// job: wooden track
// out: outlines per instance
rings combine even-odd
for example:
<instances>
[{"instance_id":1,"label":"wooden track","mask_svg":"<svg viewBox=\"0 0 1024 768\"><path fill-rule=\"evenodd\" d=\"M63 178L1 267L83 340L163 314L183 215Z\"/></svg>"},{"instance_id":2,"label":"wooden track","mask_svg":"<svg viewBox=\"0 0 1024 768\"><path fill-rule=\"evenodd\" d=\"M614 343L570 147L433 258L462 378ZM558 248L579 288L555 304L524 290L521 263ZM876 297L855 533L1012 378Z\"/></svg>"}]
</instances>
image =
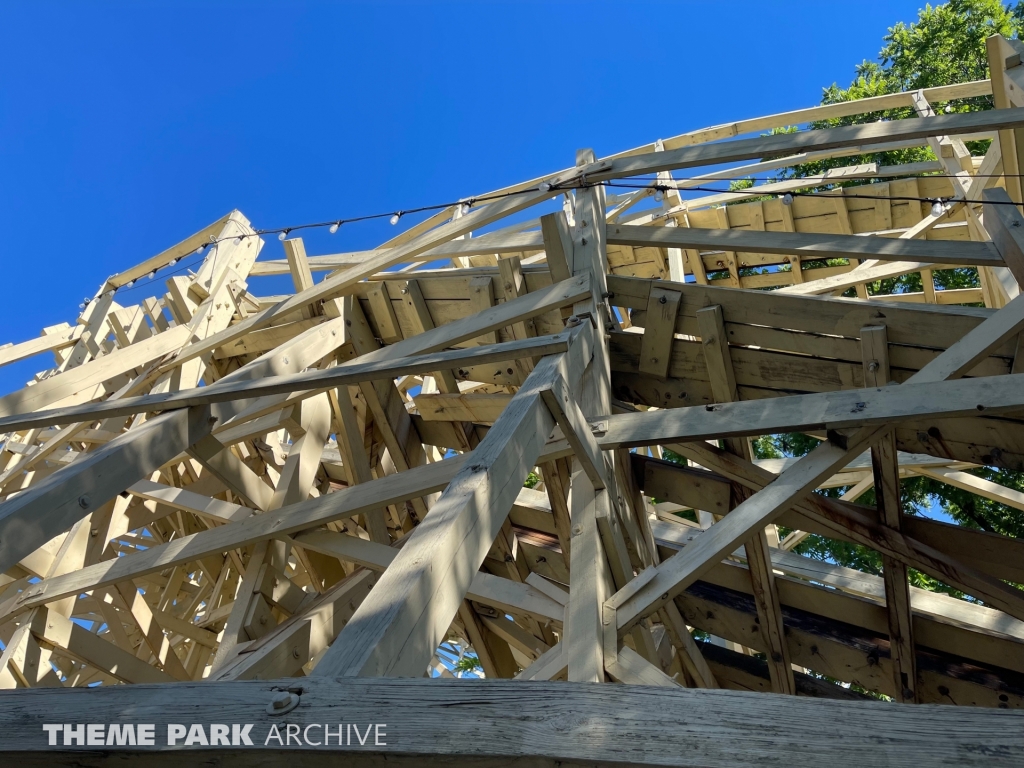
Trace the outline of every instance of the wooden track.
<instances>
[{"instance_id":1,"label":"wooden track","mask_svg":"<svg viewBox=\"0 0 1024 768\"><path fill-rule=\"evenodd\" d=\"M285 239L283 258L265 257L264 240L239 211L104 283L77 320L0 350L0 365L52 354L55 364L0 400L0 689L0 748L27 764L90 764L167 747L46 746L45 719L117 722L276 722L263 708L284 689L303 700L289 722L338 720L337 705L389 726L390 745L362 751L365 763L747 765L939 764L1021 764L1023 749L1024 702L1024 542L903 513L900 478L926 476L1024 512L1024 495L965 471L982 465L1024 472L1024 296L1024 236L1018 151L1024 151L1024 71L1015 42L989 40L993 79L798 111L696 131L601 159L582 149L573 167L442 211L373 250L308 256L301 238ZM851 164L818 176L693 198L687 189L824 159L928 145L938 160L902 166ZM882 576L799 556L792 548L810 533L867 546L882 554ZM821 440L803 459L754 460L748 438L799 430ZM758 137L767 128L912 106L918 118ZM126 287L213 242L195 273L171 276L146 299ZM933 104L992 93L999 110L937 115ZM941 291L932 272L955 267L977 270L978 287ZM878 279L920 272L922 293L869 294ZM195 746L194 760L266 761L268 752ZM909 586L908 568L927 574L973 598L967 601ZM379 678L447 678L468 653L488 682ZM294 294L263 296L260 277L291 275ZM993 139L985 157L970 157L963 140ZM306 744L301 765L332 759ZM842 500L815 494L815 489L848 487ZM511 225L504 219L527 209L537 217ZM687 458L686 466L664 460L664 448ZM782 195L860 180L816 194ZM876 506L855 503L874 486ZM936 216L931 199L955 201Z\"/></svg>"}]
</instances>

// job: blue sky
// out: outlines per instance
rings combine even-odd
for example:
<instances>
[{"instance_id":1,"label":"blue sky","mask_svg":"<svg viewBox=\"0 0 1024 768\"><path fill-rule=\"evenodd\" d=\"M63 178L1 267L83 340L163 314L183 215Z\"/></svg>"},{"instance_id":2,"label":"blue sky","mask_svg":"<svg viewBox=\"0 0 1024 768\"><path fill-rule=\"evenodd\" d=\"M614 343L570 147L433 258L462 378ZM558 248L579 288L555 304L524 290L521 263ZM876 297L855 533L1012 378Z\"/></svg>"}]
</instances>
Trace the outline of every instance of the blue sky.
<instances>
[{"instance_id":1,"label":"blue sky","mask_svg":"<svg viewBox=\"0 0 1024 768\"><path fill-rule=\"evenodd\" d=\"M855 7L836 2L544 3L201 3L179 2L5 3L0 14L5 30L0 88L0 265L0 344L36 337L43 326L76 319L78 303L108 276L159 252L236 207L264 229L425 205L480 193L572 164L576 148L591 147L601 155L708 125L816 104L825 85L849 83L856 63L876 55L888 26L916 18L920 0L861 0ZM395 233L386 223L345 226L338 235L304 234L310 254L370 247ZM0 369L0 393L15 389L52 360L40 358ZM281 286L254 279L249 288L258 295L279 291ZM281 245L271 238L261 258L281 258Z\"/></svg>"}]
</instances>

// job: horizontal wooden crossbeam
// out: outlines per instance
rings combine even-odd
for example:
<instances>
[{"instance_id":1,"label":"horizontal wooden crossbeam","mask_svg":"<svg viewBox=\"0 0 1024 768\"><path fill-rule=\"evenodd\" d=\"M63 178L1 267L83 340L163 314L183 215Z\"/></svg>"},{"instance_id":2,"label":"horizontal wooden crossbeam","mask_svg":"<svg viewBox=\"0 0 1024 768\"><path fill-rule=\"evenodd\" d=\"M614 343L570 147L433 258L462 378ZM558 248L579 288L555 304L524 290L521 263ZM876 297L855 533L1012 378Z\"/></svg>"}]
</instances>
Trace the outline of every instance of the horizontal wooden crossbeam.
<instances>
[{"instance_id":1,"label":"horizontal wooden crossbeam","mask_svg":"<svg viewBox=\"0 0 1024 768\"><path fill-rule=\"evenodd\" d=\"M741 251L756 253L792 254L811 259L859 259L868 258L885 261L923 261L954 265L1005 266L998 251L989 243L929 241L925 240L777 232L759 232L671 227L651 227L622 225L609 228L609 243L638 247L670 247L706 250Z\"/></svg>"},{"instance_id":2,"label":"horizontal wooden crossbeam","mask_svg":"<svg viewBox=\"0 0 1024 768\"><path fill-rule=\"evenodd\" d=\"M874 755L879 732L889 734L883 752L889 765L981 765L993 749L1004 764L1024 758L1019 732L1021 715L1010 712L771 697L742 692L510 681L344 680L312 678L297 686L286 680L123 688L100 692L66 691L0 692L0 704L8 718L25 724L0 736L0 749L23 765L78 765L82 760L140 758L156 764L215 758L229 766L288 751L274 740L264 744L273 724L284 738L289 723L298 725L299 739L324 742L324 724L331 725L332 743L311 747L301 740L297 747L308 764L337 760L340 753L353 765L374 765L385 759L410 765L449 764L453 758L466 765L511 764L555 765L567 758L604 764L690 766L696 759L707 764L762 766L765 757L784 752L790 765L812 767L828 761L837 766L861 766L865 753ZM77 723L86 710L89 722L153 724L155 745L113 747L63 746L63 731L55 748L47 747L43 723ZM254 745L208 747L198 743L184 746L191 723L200 723L207 735L210 723L253 724L247 734ZM299 708L275 718L265 711L275 697L290 688L298 690ZM338 724L357 724L365 739L367 724L374 733L364 745L335 742ZM814 740L793 740L791 727L810 722L819 722ZM169 723L186 723L186 730L172 750L166 743ZM577 722L581 711L591 713L595 720L583 729ZM417 727L402 726L408 712L416 711ZM344 716L339 716L338 701L347 701ZM546 714L539 723L535 716L538 706Z\"/></svg>"}]
</instances>

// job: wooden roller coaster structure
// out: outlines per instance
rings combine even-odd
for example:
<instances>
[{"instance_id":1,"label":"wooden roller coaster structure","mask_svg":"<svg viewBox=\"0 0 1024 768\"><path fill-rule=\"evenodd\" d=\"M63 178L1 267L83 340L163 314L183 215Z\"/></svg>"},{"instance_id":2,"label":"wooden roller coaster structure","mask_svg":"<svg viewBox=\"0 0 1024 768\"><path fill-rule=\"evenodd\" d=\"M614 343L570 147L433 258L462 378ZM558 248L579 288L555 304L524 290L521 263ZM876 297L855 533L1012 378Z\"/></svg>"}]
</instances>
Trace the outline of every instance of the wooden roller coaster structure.
<instances>
[{"instance_id":1,"label":"wooden roller coaster structure","mask_svg":"<svg viewBox=\"0 0 1024 768\"><path fill-rule=\"evenodd\" d=\"M301 765L327 763L343 751L352 764L567 765L1021 765L1023 761L1024 652L1024 541L903 512L900 479L922 475L1024 512L1024 495L970 473L976 466L1024 471L1024 195L1024 45L995 36L988 41L992 79L823 106L698 130L604 158L580 150L572 168L445 208L374 250L308 257L300 237L284 239L284 259L257 260L265 241L238 210L104 284L74 323L47 327L39 338L0 348L0 365L48 353L57 363L0 400L0 689L0 750L26 764L101 765L135 756L154 763L274 764L290 748ZM387 745L164 744L167 723L287 723L387 722ZM41 723L155 723L156 744L95 745L79 738L48 744ZM868 547L882 554L881 576L796 554L793 547L810 534ZM755 460L750 438L799 431L821 440L802 458ZM691 188L785 169L829 159L827 172L696 197ZM197 272L169 277L156 295L131 304L124 287L209 245ZM936 160L896 166L844 165L835 159L926 145ZM916 117L763 136L770 129L900 108ZM977 288L937 289L933 270L976 269ZM874 295L870 284L920 272L922 292ZM950 115L934 108L951 100L991 96L996 109ZM909 586L908 571L919 571L970 597L966 600ZM291 275L295 293L267 297L253 290L264 275ZM963 142L987 140L987 154L974 158ZM876 505L856 503L873 486ZM814 491L842 487L841 499Z\"/></svg>"}]
</instances>

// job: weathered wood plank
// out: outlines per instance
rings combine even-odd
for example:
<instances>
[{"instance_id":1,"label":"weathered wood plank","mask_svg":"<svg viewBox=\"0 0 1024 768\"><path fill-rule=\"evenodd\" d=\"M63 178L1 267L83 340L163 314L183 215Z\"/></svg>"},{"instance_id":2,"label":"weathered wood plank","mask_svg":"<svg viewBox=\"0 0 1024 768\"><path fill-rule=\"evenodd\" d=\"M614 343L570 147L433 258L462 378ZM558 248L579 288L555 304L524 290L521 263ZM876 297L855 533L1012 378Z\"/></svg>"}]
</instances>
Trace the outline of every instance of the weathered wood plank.
<instances>
[{"instance_id":1,"label":"weathered wood plank","mask_svg":"<svg viewBox=\"0 0 1024 768\"><path fill-rule=\"evenodd\" d=\"M761 232L731 229L679 228L624 225L609 226L608 234L609 244L642 247L650 246L779 254L818 259L873 259L885 261L915 261L957 265L1004 266L1003 258L991 243L908 239L886 237L786 232Z\"/></svg>"},{"instance_id":2,"label":"weathered wood plank","mask_svg":"<svg viewBox=\"0 0 1024 768\"><path fill-rule=\"evenodd\" d=\"M302 682L299 709L276 719L264 711L277 691L293 686L294 680L209 683L47 691L0 692L0 711L7 722L20 724L0 734L0 749L20 765L110 765L135 755L154 765L180 765L184 759L215 757L224 765L267 765L291 758L310 766L337 760L340 752L352 766L380 765L384 760L403 765L443 764L549 766L577 762L599 765L760 766L782 754L793 768L830 766L858 768L866 764L897 766L1014 766L1024 760L1024 715L1017 712L946 707L909 707L868 702L764 696L748 692L511 681L376 680L367 681L310 677ZM78 723L86 710L91 722L153 723L156 737L153 747L62 746L48 747L43 723ZM297 723L301 733L308 723L384 724L382 745L340 747L335 743L291 752L275 740L266 741L271 724ZM252 747L215 747L167 745L167 723L252 723ZM813 723L814 739L793 738ZM322 729L308 731L310 741L321 741Z\"/></svg>"}]
</instances>

